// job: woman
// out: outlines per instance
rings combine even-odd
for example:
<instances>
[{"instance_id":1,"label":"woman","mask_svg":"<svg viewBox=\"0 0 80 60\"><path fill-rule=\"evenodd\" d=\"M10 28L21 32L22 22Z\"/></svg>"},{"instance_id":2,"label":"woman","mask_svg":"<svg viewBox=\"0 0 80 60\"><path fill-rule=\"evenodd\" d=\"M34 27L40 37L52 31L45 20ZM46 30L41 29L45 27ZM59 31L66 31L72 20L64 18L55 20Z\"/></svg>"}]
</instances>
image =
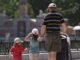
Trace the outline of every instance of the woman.
<instances>
[{"instance_id":1,"label":"woman","mask_svg":"<svg viewBox=\"0 0 80 60\"><path fill-rule=\"evenodd\" d=\"M30 46L29 55L30 53L29 58L31 60L39 60L39 41L37 39L39 35L39 32L37 28L33 28L31 32L25 37L25 41L28 41L29 39L30 43Z\"/></svg>"}]
</instances>

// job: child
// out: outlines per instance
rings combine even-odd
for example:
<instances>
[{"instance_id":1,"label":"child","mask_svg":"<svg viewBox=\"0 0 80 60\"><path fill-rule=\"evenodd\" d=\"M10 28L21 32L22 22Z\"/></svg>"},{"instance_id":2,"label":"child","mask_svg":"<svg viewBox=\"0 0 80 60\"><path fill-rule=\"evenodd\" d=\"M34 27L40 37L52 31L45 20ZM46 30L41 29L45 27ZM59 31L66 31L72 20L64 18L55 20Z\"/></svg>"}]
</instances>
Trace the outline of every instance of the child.
<instances>
[{"instance_id":1,"label":"child","mask_svg":"<svg viewBox=\"0 0 80 60\"><path fill-rule=\"evenodd\" d=\"M37 28L33 28L32 31L33 32L31 32L25 37L25 41L28 41L29 39L30 43L30 48L29 53L30 51L29 59L32 60L39 60L39 43L37 39L39 35L39 32Z\"/></svg>"},{"instance_id":2,"label":"child","mask_svg":"<svg viewBox=\"0 0 80 60\"><path fill-rule=\"evenodd\" d=\"M27 48L24 49L21 44L22 40L21 42L20 38L15 38L14 40L14 44L13 45L10 49L9 56L13 55L12 56L13 60L22 60L22 52L25 50L27 50Z\"/></svg>"}]
</instances>

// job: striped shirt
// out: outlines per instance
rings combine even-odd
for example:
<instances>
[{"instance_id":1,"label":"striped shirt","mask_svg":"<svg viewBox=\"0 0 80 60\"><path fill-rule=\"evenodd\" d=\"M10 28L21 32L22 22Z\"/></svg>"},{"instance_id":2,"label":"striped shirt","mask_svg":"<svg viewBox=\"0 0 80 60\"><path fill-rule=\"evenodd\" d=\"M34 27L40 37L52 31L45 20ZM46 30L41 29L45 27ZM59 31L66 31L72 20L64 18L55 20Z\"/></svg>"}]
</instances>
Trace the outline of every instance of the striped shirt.
<instances>
[{"instance_id":1,"label":"striped shirt","mask_svg":"<svg viewBox=\"0 0 80 60\"><path fill-rule=\"evenodd\" d=\"M60 31L60 26L64 21L62 15L60 13L54 12L55 13L50 13L46 16L44 20L43 25L46 25L46 29L47 31L45 32L49 32Z\"/></svg>"}]
</instances>

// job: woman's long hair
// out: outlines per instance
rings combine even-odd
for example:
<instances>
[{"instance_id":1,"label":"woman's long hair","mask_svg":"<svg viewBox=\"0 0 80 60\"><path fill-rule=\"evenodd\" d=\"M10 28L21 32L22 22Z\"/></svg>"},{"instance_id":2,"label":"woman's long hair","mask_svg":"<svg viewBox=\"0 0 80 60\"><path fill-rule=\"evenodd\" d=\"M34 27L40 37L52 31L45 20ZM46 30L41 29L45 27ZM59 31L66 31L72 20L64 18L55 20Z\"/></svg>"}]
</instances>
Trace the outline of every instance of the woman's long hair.
<instances>
[{"instance_id":1,"label":"woman's long hair","mask_svg":"<svg viewBox=\"0 0 80 60\"><path fill-rule=\"evenodd\" d=\"M38 35L34 34L32 34L32 37L36 42L38 38Z\"/></svg>"}]
</instances>

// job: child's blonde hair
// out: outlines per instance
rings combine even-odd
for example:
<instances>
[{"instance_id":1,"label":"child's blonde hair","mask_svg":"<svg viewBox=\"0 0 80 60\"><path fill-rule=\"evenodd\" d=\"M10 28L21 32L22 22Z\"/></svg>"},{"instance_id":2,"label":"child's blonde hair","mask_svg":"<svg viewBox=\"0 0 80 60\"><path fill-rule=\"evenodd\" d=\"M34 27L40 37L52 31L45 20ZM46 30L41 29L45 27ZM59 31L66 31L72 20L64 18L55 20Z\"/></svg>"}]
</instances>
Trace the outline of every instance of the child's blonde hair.
<instances>
[{"instance_id":1,"label":"child's blonde hair","mask_svg":"<svg viewBox=\"0 0 80 60\"><path fill-rule=\"evenodd\" d=\"M21 41L21 39L17 37L17 38L14 39L14 43L20 43L24 41Z\"/></svg>"}]
</instances>

